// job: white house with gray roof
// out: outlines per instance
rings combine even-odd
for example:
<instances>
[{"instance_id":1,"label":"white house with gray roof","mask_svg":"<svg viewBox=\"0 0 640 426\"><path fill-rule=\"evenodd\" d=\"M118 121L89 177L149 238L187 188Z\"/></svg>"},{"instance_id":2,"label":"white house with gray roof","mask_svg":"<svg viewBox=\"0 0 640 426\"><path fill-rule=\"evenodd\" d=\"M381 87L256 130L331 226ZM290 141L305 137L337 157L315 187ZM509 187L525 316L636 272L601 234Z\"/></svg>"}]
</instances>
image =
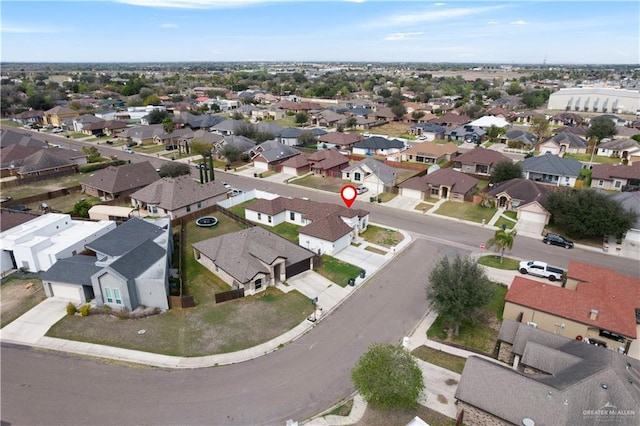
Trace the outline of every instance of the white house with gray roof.
<instances>
[{"instance_id":1,"label":"white house with gray roof","mask_svg":"<svg viewBox=\"0 0 640 426\"><path fill-rule=\"evenodd\" d=\"M549 153L524 159L521 165L523 172L525 178L536 182L558 186L574 187L577 179L582 168L582 163L574 159L568 158L561 158Z\"/></svg>"},{"instance_id":2,"label":"white house with gray roof","mask_svg":"<svg viewBox=\"0 0 640 426\"><path fill-rule=\"evenodd\" d=\"M357 186L365 186L371 191L376 194L390 190L395 185L396 177L396 171L382 162L373 158L367 158L342 170L342 179L350 181Z\"/></svg>"},{"instance_id":3,"label":"white house with gray roof","mask_svg":"<svg viewBox=\"0 0 640 426\"><path fill-rule=\"evenodd\" d=\"M386 156L395 154L405 150L406 146L405 142L397 139L389 139L378 136L373 136L356 143L352 149L353 155L372 155L376 154Z\"/></svg>"},{"instance_id":4,"label":"white house with gray roof","mask_svg":"<svg viewBox=\"0 0 640 426\"><path fill-rule=\"evenodd\" d=\"M62 296L78 302L94 300L97 306L107 305L112 308L133 310L140 306L168 309L168 298L169 286L168 279L173 247L172 229L168 218L152 220L146 219L132 218L112 231L86 245L86 249L95 252L95 256L77 255L59 262L41 275L44 289L47 296Z\"/></svg>"},{"instance_id":5,"label":"white house with gray roof","mask_svg":"<svg viewBox=\"0 0 640 426\"><path fill-rule=\"evenodd\" d=\"M72 220L69 214L48 213L0 233L0 245L2 249L0 260L2 273L12 269L23 268L27 271L32 272L46 271L61 259L70 257L84 250L86 244L106 234L117 227L114 221L106 220L95 222Z\"/></svg>"}]
</instances>

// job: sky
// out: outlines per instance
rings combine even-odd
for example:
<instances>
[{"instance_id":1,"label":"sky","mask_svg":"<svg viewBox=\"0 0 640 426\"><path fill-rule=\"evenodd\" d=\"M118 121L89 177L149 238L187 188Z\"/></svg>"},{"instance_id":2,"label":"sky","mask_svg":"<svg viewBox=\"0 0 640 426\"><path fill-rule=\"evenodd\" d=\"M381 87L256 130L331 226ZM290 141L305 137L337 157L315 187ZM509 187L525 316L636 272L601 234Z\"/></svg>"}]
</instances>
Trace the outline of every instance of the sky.
<instances>
[{"instance_id":1,"label":"sky","mask_svg":"<svg viewBox=\"0 0 640 426\"><path fill-rule=\"evenodd\" d=\"M624 1L448 1L439 2L423 1L330 0L326 1L262 0L132 0L54 1L0 0L0 62L153 62L302 61L363 62L435 62L521 64L640 64L640 2L634 0Z\"/></svg>"}]
</instances>

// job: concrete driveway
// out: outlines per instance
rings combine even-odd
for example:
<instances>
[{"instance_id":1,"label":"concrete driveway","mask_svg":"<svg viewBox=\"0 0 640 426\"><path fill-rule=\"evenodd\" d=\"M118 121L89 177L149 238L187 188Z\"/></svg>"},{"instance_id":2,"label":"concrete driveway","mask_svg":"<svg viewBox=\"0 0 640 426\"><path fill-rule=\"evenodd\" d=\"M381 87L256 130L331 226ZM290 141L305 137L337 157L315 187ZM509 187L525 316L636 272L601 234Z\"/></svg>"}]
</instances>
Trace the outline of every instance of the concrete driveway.
<instances>
[{"instance_id":1,"label":"concrete driveway","mask_svg":"<svg viewBox=\"0 0 640 426\"><path fill-rule=\"evenodd\" d=\"M339 286L321 275L313 271L306 271L288 279L287 282L288 286L295 289L310 299L318 298L318 302L317 307L322 309L323 312L328 312L343 300L351 290L351 287L347 288Z\"/></svg>"},{"instance_id":2,"label":"concrete driveway","mask_svg":"<svg viewBox=\"0 0 640 426\"><path fill-rule=\"evenodd\" d=\"M17 342L21 343L34 344L40 340L51 327L66 315L66 307L69 301L66 299L54 297L46 299L24 314L0 330L0 340L10 342Z\"/></svg>"},{"instance_id":3,"label":"concrete driveway","mask_svg":"<svg viewBox=\"0 0 640 426\"><path fill-rule=\"evenodd\" d=\"M516 223L515 228L519 235L525 235L532 238L541 238L542 233L544 230L544 223L523 220L521 219Z\"/></svg>"},{"instance_id":4,"label":"concrete driveway","mask_svg":"<svg viewBox=\"0 0 640 426\"><path fill-rule=\"evenodd\" d=\"M393 254L383 255L375 253L353 246L349 246L333 256L343 261L357 266L366 271L367 275L372 274L384 265Z\"/></svg>"},{"instance_id":5,"label":"concrete driveway","mask_svg":"<svg viewBox=\"0 0 640 426\"><path fill-rule=\"evenodd\" d=\"M392 199L384 204L386 206L400 209L405 210L414 210L417 205L421 203L421 201L414 198L398 195Z\"/></svg>"}]
</instances>

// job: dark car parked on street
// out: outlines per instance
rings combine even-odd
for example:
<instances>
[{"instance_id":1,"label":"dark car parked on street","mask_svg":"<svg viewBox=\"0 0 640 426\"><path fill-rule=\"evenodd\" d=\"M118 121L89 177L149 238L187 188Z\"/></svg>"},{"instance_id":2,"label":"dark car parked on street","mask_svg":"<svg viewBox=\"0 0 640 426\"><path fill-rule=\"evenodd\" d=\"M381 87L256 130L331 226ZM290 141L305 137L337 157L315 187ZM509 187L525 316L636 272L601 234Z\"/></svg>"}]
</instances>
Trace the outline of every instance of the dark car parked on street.
<instances>
[{"instance_id":1,"label":"dark car parked on street","mask_svg":"<svg viewBox=\"0 0 640 426\"><path fill-rule=\"evenodd\" d=\"M24 205L15 205L7 207L7 209L15 211L19 211L24 212L31 210L28 206Z\"/></svg>"},{"instance_id":2,"label":"dark car parked on street","mask_svg":"<svg viewBox=\"0 0 640 426\"><path fill-rule=\"evenodd\" d=\"M574 242L558 234L548 233L543 237L543 242L550 245L555 245L563 247L569 249L574 247Z\"/></svg>"}]
</instances>

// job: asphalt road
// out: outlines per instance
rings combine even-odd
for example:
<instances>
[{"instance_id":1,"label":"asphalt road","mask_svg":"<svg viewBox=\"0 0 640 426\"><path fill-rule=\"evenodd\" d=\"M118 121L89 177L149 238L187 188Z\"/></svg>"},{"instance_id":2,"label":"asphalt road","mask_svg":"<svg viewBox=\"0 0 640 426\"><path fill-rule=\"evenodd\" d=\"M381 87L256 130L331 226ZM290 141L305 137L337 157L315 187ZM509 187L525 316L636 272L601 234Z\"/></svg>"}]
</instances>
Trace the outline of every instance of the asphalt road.
<instances>
[{"instance_id":1,"label":"asphalt road","mask_svg":"<svg viewBox=\"0 0 640 426\"><path fill-rule=\"evenodd\" d=\"M118 365L95 360L2 345L2 421L19 424L189 424L230 425L283 424L290 418L301 420L319 412L353 392L349 373L360 356L372 342L399 342L420 320L428 309L425 293L426 275L434 259L445 253L449 254L455 251L446 246L419 239L406 249L403 255L398 257L310 332L275 353L250 361L230 366L189 371L170 371Z\"/></svg>"},{"instance_id":2,"label":"asphalt road","mask_svg":"<svg viewBox=\"0 0 640 426\"><path fill-rule=\"evenodd\" d=\"M414 232L420 236L404 252L371 279L350 298L306 335L273 354L236 365L190 371L169 371L119 365L120 364L39 351L2 344L1 367L1 417L3 422L34 425L41 424L192 424L225 425L283 424L289 418L302 420L327 408L353 391L349 375L357 359L371 342L399 342L420 320L428 309L425 293L426 276L434 261L443 255L470 253L493 234L491 230L458 222L388 208L374 204L357 201L354 207L370 210L372 221ZM542 260L565 268L571 258L611 268L629 275L640 276L640 268L637 261L576 248L572 250L546 246L536 239L517 237L512 256ZM338 196L270 182L216 172L218 177L242 189L259 188L290 196L305 196L320 201L339 201ZM135 163L148 157L129 153Z\"/></svg>"}]
</instances>

